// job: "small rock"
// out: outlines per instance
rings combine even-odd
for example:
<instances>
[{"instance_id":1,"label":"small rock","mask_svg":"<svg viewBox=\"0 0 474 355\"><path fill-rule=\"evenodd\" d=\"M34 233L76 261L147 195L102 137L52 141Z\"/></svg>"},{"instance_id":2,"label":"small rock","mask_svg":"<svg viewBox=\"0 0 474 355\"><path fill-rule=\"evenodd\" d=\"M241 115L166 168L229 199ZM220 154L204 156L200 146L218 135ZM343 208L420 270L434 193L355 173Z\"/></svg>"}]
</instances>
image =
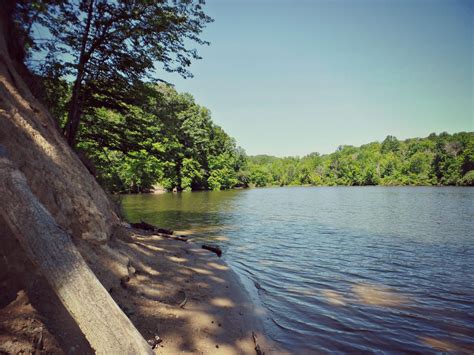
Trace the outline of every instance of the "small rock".
<instances>
[{"instance_id":1,"label":"small rock","mask_svg":"<svg viewBox=\"0 0 474 355\"><path fill-rule=\"evenodd\" d=\"M216 344L216 348L219 348L219 345Z\"/></svg>"}]
</instances>

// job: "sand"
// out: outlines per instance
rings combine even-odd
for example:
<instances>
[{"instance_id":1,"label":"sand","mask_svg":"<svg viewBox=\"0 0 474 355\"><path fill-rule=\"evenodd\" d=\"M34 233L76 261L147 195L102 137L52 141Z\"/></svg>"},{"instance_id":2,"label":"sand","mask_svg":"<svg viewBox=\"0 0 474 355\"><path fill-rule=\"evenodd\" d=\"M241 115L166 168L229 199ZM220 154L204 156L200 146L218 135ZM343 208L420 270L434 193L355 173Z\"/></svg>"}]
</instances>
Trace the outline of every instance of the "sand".
<instances>
[{"instance_id":1,"label":"sand","mask_svg":"<svg viewBox=\"0 0 474 355\"><path fill-rule=\"evenodd\" d=\"M115 240L104 246L79 245L82 254L111 295L158 354L194 353L199 354L257 354L254 336L261 351L270 354L287 353L265 336L262 321L263 312L251 300L238 277L225 262L213 253L203 249L197 243L174 240L136 230L129 230L129 241ZM34 283L25 288L9 289L9 297L1 296L0 309L0 352L12 353L37 351L74 354L93 353L92 349L52 293L45 288L38 277ZM3 289L9 286L4 283Z\"/></svg>"}]
</instances>

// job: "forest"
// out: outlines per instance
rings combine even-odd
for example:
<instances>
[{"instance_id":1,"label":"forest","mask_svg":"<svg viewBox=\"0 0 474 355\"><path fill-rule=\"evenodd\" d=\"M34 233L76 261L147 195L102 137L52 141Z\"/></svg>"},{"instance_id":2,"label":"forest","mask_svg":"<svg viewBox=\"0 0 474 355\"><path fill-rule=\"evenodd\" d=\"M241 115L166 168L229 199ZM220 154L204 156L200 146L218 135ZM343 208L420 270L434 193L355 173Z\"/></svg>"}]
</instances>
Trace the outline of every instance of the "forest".
<instances>
[{"instance_id":1,"label":"forest","mask_svg":"<svg viewBox=\"0 0 474 355\"><path fill-rule=\"evenodd\" d=\"M143 94L145 98L140 105L127 105L125 110L119 111L103 107L96 108L84 116L77 139L76 148L83 160L104 187L111 192L147 192L158 186L168 191L215 190L254 186L259 187L297 185L331 186L336 185L355 186L372 185L474 185L474 132L430 134L427 138L415 138L400 140L393 136L388 136L381 142L373 142L357 147L345 145L330 154L311 153L303 157L285 157L281 158L265 155L247 156L242 148L220 127L213 123L210 110L196 103L191 94L178 92L168 84L147 85ZM61 113L57 116L58 122L64 121L66 112L58 106L64 99L55 103L51 111ZM53 95L52 91L48 100L52 103Z\"/></svg>"},{"instance_id":2,"label":"forest","mask_svg":"<svg viewBox=\"0 0 474 355\"><path fill-rule=\"evenodd\" d=\"M400 141L395 136L387 136L381 143L373 142L357 147L347 145L339 147L334 153L323 155L312 153L301 158L295 157L278 158L264 155L249 157L247 165L247 174L249 181L257 186L264 186L275 185L281 186L290 185L343 185L347 186L382 185L474 185L474 132L463 132L454 134L442 133L438 135L434 133L425 138L413 138Z\"/></svg>"},{"instance_id":3,"label":"forest","mask_svg":"<svg viewBox=\"0 0 474 355\"><path fill-rule=\"evenodd\" d=\"M213 123L210 110L196 102L190 93L178 93L170 84L161 83L157 84L144 84L140 92L141 100L138 104L123 104L120 110L103 106L94 108L84 115L76 139L75 148L82 160L107 191L114 193L127 193L148 192L157 187L169 191L216 190L254 186L259 187L297 185L329 186L396 185L474 185L474 132L430 134L427 138L415 138L400 140L393 136L388 136L381 142L373 142L357 147L347 145L339 146L335 153L327 154L312 153L302 157L275 157L267 155L247 156L244 150L220 127ZM63 94L58 96L57 83L54 90L47 90L51 85L48 77L42 77L46 94L45 101L61 127L67 119L67 111L64 103L68 102L71 90L67 82L62 82Z\"/></svg>"},{"instance_id":4,"label":"forest","mask_svg":"<svg viewBox=\"0 0 474 355\"><path fill-rule=\"evenodd\" d=\"M332 154L312 153L303 157L248 156L232 137L213 122L210 110L196 102L190 93L178 93L171 84L156 79L156 63L161 63L162 69L186 77L193 76L188 69L192 60L200 59L196 49L187 49L184 41L192 41L200 45L209 44L197 36L212 19L203 13L201 2L172 6L147 7L146 2L139 3L133 11L126 4L103 1L68 2L42 1L21 1L17 3L16 20L19 33L24 37L25 61L31 72L34 92L51 113L66 140L105 189L113 193L128 193L147 192L157 188L170 191L215 190L254 186L323 185L474 185L474 136L472 132L431 134L425 138L415 138L399 141L395 136L387 136L383 142L374 142L358 147L342 145ZM44 30L35 32L35 27ZM268 128L271 135L271 122Z\"/></svg>"}]
</instances>

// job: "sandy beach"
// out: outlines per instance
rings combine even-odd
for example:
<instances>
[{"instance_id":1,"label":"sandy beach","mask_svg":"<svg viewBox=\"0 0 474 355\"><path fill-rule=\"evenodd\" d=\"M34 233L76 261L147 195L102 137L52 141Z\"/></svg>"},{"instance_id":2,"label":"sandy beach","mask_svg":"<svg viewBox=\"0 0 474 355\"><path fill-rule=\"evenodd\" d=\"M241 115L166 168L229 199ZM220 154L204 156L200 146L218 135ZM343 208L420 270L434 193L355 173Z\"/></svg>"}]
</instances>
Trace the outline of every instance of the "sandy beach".
<instances>
[{"instance_id":1,"label":"sandy beach","mask_svg":"<svg viewBox=\"0 0 474 355\"><path fill-rule=\"evenodd\" d=\"M264 335L261 317L263 312L254 305L237 276L224 261L211 252L201 248L201 244L175 240L137 230L129 229L125 237L111 241L108 245L92 247L88 244L79 245L82 254L107 290L144 337L158 354L194 353L199 354L236 354L285 353ZM12 353L38 351L73 354L93 353L92 349L52 293L41 287L39 281L31 283L26 287L2 284L2 291L7 285L11 292L2 294L0 314L0 352Z\"/></svg>"}]
</instances>

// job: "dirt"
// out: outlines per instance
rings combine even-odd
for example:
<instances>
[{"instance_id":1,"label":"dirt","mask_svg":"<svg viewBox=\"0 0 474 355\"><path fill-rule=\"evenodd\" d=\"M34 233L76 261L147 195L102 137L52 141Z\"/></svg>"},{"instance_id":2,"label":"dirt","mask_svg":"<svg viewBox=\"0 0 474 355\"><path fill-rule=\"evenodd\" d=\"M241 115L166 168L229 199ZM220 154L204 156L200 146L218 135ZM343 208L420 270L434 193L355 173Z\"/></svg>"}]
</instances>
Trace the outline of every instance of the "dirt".
<instances>
[{"instance_id":1,"label":"dirt","mask_svg":"<svg viewBox=\"0 0 474 355\"><path fill-rule=\"evenodd\" d=\"M173 240L136 230L128 230L132 241L113 240L108 245L91 247L89 243L78 245L81 253L116 302L158 354L194 353L199 354L256 354L253 332L261 351L268 353L284 353L264 335L260 314L243 290L238 278L226 264L212 252L202 249L200 244ZM18 289L15 294L3 292L0 301L0 353L54 353L81 354L94 352L54 295L39 278L24 289ZM4 283L3 290L9 286Z\"/></svg>"},{"instance_id":2,"label":"dirt","mask_svg":"<svg viewBox=\"0 0 474 355\"><path fill-rule=\"evenodd\" d=\"M0 315L0 352L10 353L14 354L23 352L28 353L46 351L58 354L61 350L58 343L45 326L42 318L31 304L25 290L20 290L14 300L1 310Z\"/></svg>"}]
</instances>

